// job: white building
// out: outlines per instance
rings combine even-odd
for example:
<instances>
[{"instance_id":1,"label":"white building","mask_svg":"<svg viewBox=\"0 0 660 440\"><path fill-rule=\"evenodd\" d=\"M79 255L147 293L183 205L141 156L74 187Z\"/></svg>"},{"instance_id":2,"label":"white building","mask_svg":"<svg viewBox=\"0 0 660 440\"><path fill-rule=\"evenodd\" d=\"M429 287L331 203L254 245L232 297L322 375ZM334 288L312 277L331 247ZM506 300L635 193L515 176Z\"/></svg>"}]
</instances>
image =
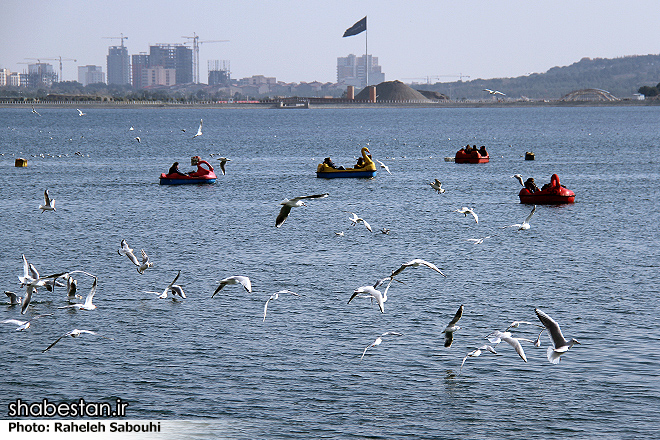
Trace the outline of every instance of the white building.
<instances>
[{"instance_id":1,"label":"white building","mask_svg":"<svg viewBox=\"0 0 660 440\"><path fill-rule=\"evenodd\" d=\"M164 86L172 86L176 84L176 69L172 68L165 68L161 66L154 66L156 67L144 68L142 70L142 87L157 86L155 85Z\"/></svg>"},{"instance_id":2,"label":"white building","mask_svg":"<svg viewBox=\"0 0 660 440\"><path fill-rule=\"evenodd\" d=\"M0 69L0 87L3 86L7 86L9 82L9 78L12 72L5 68L1 68L3 69Z\"/></svg>"},{"instance_id":3,"label":"white building","mask_svg":"<svg viewBox=\"0 0 660 440\"><path fill-rule=\"evenodd\" d=\"M85 86L96 83L105 83L105 74L102 70L102 66L90 65L84 66L78 66L78 82Z\"/></svg>"},{"instance_id":4,"label":"white building","mask_svg":"<svg viewBox=\"0 0 660 440\"><path fill-rule=\"evenodd\" d=\"M337 57L337 82L347 85L352 85L356 87L364 87L368 85L374 85L385 81L385 76L378 64L378 58L370 55L363 55L358 57L352 53L346 57Z\"/></svg>"}]
</instances>

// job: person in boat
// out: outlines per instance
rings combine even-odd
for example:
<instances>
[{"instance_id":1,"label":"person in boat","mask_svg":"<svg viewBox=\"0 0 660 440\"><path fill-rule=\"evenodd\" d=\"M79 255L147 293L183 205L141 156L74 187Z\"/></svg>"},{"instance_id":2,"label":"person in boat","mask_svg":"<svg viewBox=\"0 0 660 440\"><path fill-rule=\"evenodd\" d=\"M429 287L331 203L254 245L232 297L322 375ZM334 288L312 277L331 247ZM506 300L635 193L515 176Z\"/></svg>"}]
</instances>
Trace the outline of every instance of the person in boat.
<instances>
[{"instance_id":1,"label":"person in boat","mask_svg":"<svg viewBox=\"0 0 660 440\"><path fill-rule=\"evenodd\" d=\"M465 149L465 153L469 155L472 151L472 147L468 144Z\"/></svg>"},{"instance_id":2,"label":"person in boat","mask_svg":"<svg viewBox=\"0 0 660 440\"><path fill-rule=\"evenodd\" d=\"M483 156L487 156L488 154L486 150L485 146L482 145L480 149L479 150L480 155Z\"/></svg>"},{"instance_id":3,"label":"person in boat","mask_svg":"<svg viewBox=\"0 0 660 440\"><path fill-rule=\"evenodd\" d=\"M539 189L535 183L534 179L530 177L525 181L525 185L524 185L527 190L532 193L539 191Z\"/></svg>"},{"instance_id":4,"label":"person in boat","mask_svg":"<svg viewBox=\"0 0 660 440\"><path fill-rule=\"evenodd\" d=\"M188 175L181 172L180 173L179 167L178 169L179 164L178 162L174 162L172 166L170 168L168 172L168 175L175 174L183 176L187 176Z\"/></svg>"},{"instance_id":5,"label":"person in boat","mask_svg":"<svg viewBox=\"0 0 660 440\"><path fill-rule=\"evenodd\" d=\"M363 168L365 165L363 157L359 157L355 166L355 168Z\"/></svg>"}]
</instances>

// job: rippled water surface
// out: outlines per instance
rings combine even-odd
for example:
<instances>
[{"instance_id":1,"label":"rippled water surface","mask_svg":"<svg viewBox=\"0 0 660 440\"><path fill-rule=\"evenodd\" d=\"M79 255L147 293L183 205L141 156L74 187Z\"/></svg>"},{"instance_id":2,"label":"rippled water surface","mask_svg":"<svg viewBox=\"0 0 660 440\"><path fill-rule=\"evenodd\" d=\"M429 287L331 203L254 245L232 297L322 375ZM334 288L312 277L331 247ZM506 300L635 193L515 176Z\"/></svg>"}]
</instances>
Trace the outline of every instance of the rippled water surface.
<instances>
[{"instance_id":1,"label":"rippled water surface","mask_svg":"<svg viewBox=\"0 0 660 440\"><path fill-rule=\"evenodd\" d=\"M72 109L42 109L41 118L23 109L0 109L0 165L4 174L0 188L0 281L3 290L21 291L16 278L22 271L21 253L43 274L81 269L99 276L94 312L57 308L67 305L65 290L39 291L25 317L51 312L22 333L3 323L0 357L2 409L13 399L113 401L118 397L129 403L127 417L139 419L206 419L218 422L215 437L238 438L655 438L660 404L659 253L660 108L634 108L316 109L294 111L252 110L89 109L82 118ZM492 331L517 320L536 322L535 306L558 321L566 337L580 340L555 366L546 359L547 335L541 348L526 344L527 364L504 342L497 347L498 354L468 359L459 375L460 361ZM527 232L503 227L523 221L532 207L518 203L515 172L545 184L555 172L577 195L575 205L539 206ZM211 186L159 186L158 175L176 161L189 171L189 157L197 154L217 165L210 153L228 156L227 173ZM389 165L392 175L380 170L375 180L316 179L315 167L326 155L347 166L367 143L374 157ZM406 269L389 289L384 315L365 298L346 303L356 287L371 284L414 257L431 261L444 271L446 278L426 268ZM492 162L481 165L460 165L443 160L467 142L488 147ZM330 196L293 210L281 229L274 226L281 199L328 192ZM121 239L149 254L155 266L140 275L126 258L117 254ZM185 301L160 300L144 290L162 290L180 269ZM444 349L442 331L462 303L466 308L452 346ZM233 275L250 276L254 293L230 285L210 298L220 279ZM46 353L41 353L56 337L75 328L94 330L115 340L86 336L64 339ZM404 336L386 338L359 360L365 347L384 331L398 331ZM57 212L39 212L45 187L56 201ZM347 221L353 211L372 224L374 234ZM271 301L263 323L264 302L281 288L299 292ZM0 319L20 318L20 308L0 305ZM479 216L479 223L452 210L471 206ZM536 338L536 326L519 327L517 336ZM439 196L427 185L436 177L447 191ZM91 278L77 277L83 295L91 288ZM15 157L28 158L28 168L14 168ZM192 139L200 118L204 119L203 136ZM536 161L523 161L524 151L534 151ZM482 245L473 245L468 239L486 237Z\"/></svg>"}]
</instances>

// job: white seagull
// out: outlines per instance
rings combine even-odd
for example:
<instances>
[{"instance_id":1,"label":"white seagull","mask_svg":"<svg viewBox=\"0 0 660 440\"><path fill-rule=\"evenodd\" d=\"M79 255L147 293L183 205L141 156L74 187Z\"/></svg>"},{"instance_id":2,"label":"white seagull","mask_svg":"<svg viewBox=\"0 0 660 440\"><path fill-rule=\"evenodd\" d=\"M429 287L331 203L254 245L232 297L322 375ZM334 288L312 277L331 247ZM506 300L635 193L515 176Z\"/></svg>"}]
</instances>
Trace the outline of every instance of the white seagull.
<instances>
[{"instance_id":1,"label":"white seagull","mask_svg":"<svg viewBox=\"0 0 660 440\"><path fill-rule=\"evenodd\" d=\"M501 95L505 96L505 94L497 90L493 90L489 89L485 88L487 89L483 89L483 91L485 91L489 93L491 95Z\"/></svg>"},{"instance_id":2,"label":"white seagull","mask_svg":"<svg viewBox=\"0 0 660 440\"><path fill-rule=\"evenodd\" d=\"M293 207L308 206L302 201L306 199L326 198L330 194L326 193L324 194L311 195L305 196L301 196L290 199L285 199L279 204L283 206L282 207L276 219L276 227L280 227L284 223Z\"/></svg>"},{"instance_id":3,"label":"white seagull","mask_svg":"<svg viewBox=\"0 0 660 440\"><path fill-rule=\"evenodd\" d=\"M522 187L524 187L524 183L523 178L521 174L515 174L510 177L515 178L518 180Z\"/></svg>"},{"instance_id":4,"label":"white seagull","mask_svg":"<svg viewBox=\"0 0 660 440\"><path fill-rule=\"evenodd\" d=\"M370 225L363 219L357 216L355 213L351 212L352 216L353 217L349 217L349 219L352 223L351 222L352 226L354 226L359 223L363 223L367 229L372 233L372 229Z\"/></svg>"},{"instance_id":5,"label":"white seagull","mask_svg":"<svg viewBox=\"0 0 660 440\"><path fill-rule=\"evenodd\" d=\"M555 321L545 313L537 308L536 307L535 312L539 319L548 331L555 347L548 347L547 352L547 357L550 362L557 365L560 361L560 356L570 349L575 344L580 344L577 340L573 339L569 340L565 339L557 322Z\"/></svg>"},{"instance_id":6,"label":"white seagull","mask_svg":"<svg viewBox=\"0 0 660 440\"><path fill-rule=\"evenodd\" d=\"M135 265L139 267L140 263L137 258L134 254L133 249L130 248L125 239L121 239L121 249L117 250L118 255L124 255Z\"/></svg>"},{"instance_id":7,"label":"white seagull","mask_svg":"<svg viewBox=\"0 0 660 440\"><path fill-rule=\"evenodd\" d=\"M97 284L97 278L95 278L92 286L90 291L87 295L83 304L72 304L58 308L76 308L79 310L94 310L97 306L92 303L93 298L96 292Z\"/></svg>"},{"instance_id":8,"label":"white seagull","mask_svg":"<svg viewBox=\"0 0 660 440\"><path fill-rule=\"evenodd\" d=\"M390 171L388 166L386 165L381 161L377 159L375 159L380 165L380 167L384 169L391 175L392 173Z\"/></svg>"},{"instance_id":9,"label":"white seagull","mask_svg":"<svg viewBox=\"0 0 660 440\"><path fill-rule=\"evenodd\" d=\"M392 272L391 277L393 277L399 274L408 267L414 267L425 266L439 273L446 278L446 275L437 267L433 264L427 261L420 259L415 259L403 264L401 267Z\"/></svg>"},{"instance_id":10,"label":"white seagull","mask_svg":"<svg viewBox=\"0 0 660 440\"><path fill-rule=\"evenodd\" d=\"M193 139L197 137L202 135L202 131L203 119L200 119L200 124L197 133L192 137Z\"/></svg>"},{"instance_id":11,"label":"white seagull","mask_svg":"<svg viewBox=\"0 0 660 440\"><path fill-rule=\"evenodd\" d=\"M478 223L478 215L471 209L467 207L463 207L460 209L455 210L452 212L456 212L463 213L467 218L467 214L471 214L473 217L476 223Z\"/></svg>"},{"instance_id":12,"label":"white seagull","mask_svg":"<svg viewBox=\"0 0 660 440\"><path fill-rule=\"evenodd\" d=\"M466 240L469 241L473 242L474 245L481 244L483 243L485 239L491 238L491 236L487 236L480 238L476 239L472 238Z\"/></svg>"},{"instance_id":13,"label":"white seagull","mask_svg":"<svg viewBox=\"0 0 660 440\"><path fill-rule=\"evenodd\" d=\"M457 325L458 322L462 316L464 307L465 306L461 305L450 322L446 327L443 332L445 336L444 345L446 348L450 347L453 341L453 333L461 328L461 327Z\"/></svg>"},{"instance_id":14,"label":"white seagull","mask_svg":"<svg viewBox=\"0 0 660 440\"><path fill-rule=\"evenodd\" d=\"M300 295L296 293L289 290L281 290L277 292L273 294L272 294L266 302L264 308L264 314L262 323L263 322L264 322L266 318L267 308L270 301L278 299L280 294L290 294L296 296L300 296Z\"/></svg>"},{"instance_id":15,"label":"white seagull","mask_svg":"<svg viewBox=\"0 0 660 440\"><path fill-rule=\"evenodd\" d=\"M5 295L6 294L10 301L10 305L16 305L21 304L22 298L18 296L13 292L9 291L4 291Z\"/></svg>"},{"instance_id":16,"label":"white seagull","mask_svg":"<svg viewBox=\"0 0 660 440\"><path fill-rule=\"evenodd\" d=\"M225 164L230 161L232 160L225 157L221 157L216 159L220 161L220 167L223 175L227 174L226 173L225 168Z\"/></svg>"},{"instance_id":17,"label":"white seagull","mask_svg":"<svg viewBox=\"0 0 660 440\"><path fill-rule=\"evenodd\" d=\"M86 114L87 113L82 112L80 109L76 109L78 112L79 116L82 116Z\"/></svg>"},{"instance_id":18,"label":"white seagull","mask_svg":"<svg viewBox=\"0 0 660 440\"><path fill-rule=\"evenodd\" d=\"M14 324L18 326L15 330L16 331L23 331L28 329L31 325L31 321L42 317L48 316L52 316L52 314L40 314L42 315L37 315L31 318L30 320L26 321L22 321L14 319L8 319L1 322L3 323Z\"/></svg>"},{"instance_id":19,"label":"white seagull","mask_svg":"<svg viewBox=\"0 0 660 440\"><path fill-rule=\"evenodd\" d=\"M227 285L241 284L247 292L252 293L252 288L250 279L246 276L230 276L220 281L219 287L217 287L212 295L212 298L222 289Z\"/></svg>"},{"instance_id":20,"label":"white seagull","mask_svg":"<svg viewBox=\"0 0 660 440\"><path fill-rule=\"evenodd\" d=\"M42 213L46 211L46 210L51 211L55 211L55 200L50 198L49 195L48 190L47 188L44 192L44 204L39 206L39 207L42 211L41 210Z\"/></svg>"},{"instance_id":21,"label":"white seagull","mask_svg":"<svg viewBox=\"0 0 660 440\"><path fill-rule=\"evenodd\" d=\"M149 268L153 267L153 264L146 253L143 249L141 249L141 253L142 261L140 265L137 268L138 273L143 274L146 269Z\"/></svg>"},{"instance_id":22,"label":"white seagull","mask_svg":"<svg viewBox=\"0 0 660 440\"><path fill-rule=\"evenodd\" d=\"M349 303L356 297L360 297L371 298L375 299L380 309L381 313L384 313L384 304L387 300L387 292L391 283L391 279L390 282L384 292L385 293L381 293L378 289L377 291L373 286L362 286L354 290L353 294L347 303Z\"/></svg>"},{"instance_id":23,"label":"white seagull","mask_svg":"<svg viewBox=\"0 0 660 440\"><path fill-rule=\"evenodd\" d=\"M94 335L99 336L106 339L112 340L114 339L101 335L97 332L86 330L74 329L71 331L66 333L59 337L45 349L41 353L45 352L51 348L56 344L63 338L67 336L75 337L79 337L83 334L90 334Z\"/></svg>"},{"instance_id":24,"label":"white seagull","mask_svg":"<svg viewBox=\"0 0 660 440\"><path fill-rule=\"evenodd\" d=\"M518 231L523 230L527 230L531 227L529 223L530 220L534 214L536 210L536 205L535 205L530 213L525 219L522 224L514 224L507 227L517 227Z\"/></svg>"},{"instance_id":25,"label":"white seagull","mask_svg":"<svg viewBox=\"0 0 660 440\"><path fill-rule=\"evenodd\" d=\"M181 287L175 284L179 277L181 272L180 269L175 277L172 282L170 282L162 292L148 291L144 291L147 293L153 293L158 295L158 298L163 299L167 298L169 290L173 292L172 293L173 297L178 294L185 299L186 297L182 289L178 291ZM176 289L177 291L174 290L176 285L179 289Z\"/></svg>"},{"instance_id":26,"label":"white seagull","mask_svg":"<svg viewBox=\"0 0 660 440\"><path fill-rule=\"evenodd\" d=\"M369 348L375 347L381 344L384 336L391 336L389 335L398 336L403 336L403 334L402 333L394 332L386 332L376 338L376 340L365 348L361 357L360 359L361 361Z\"/></svg>"},{"instance_id":27,"label":"white seagull","mask_svg":"<svg viewBox=\"0 0 660 440\"><path fill-rule=\"evenodd\" d=\"M535 345L535 341L523 338L517 338L513 337L511 333L507 331L507 332L495 331L486 337L492 344L498 344L502 341L506 342L512 346L523 360L523 361L527 362L527 360L522 346L519 341L524 341L529 342Z\"/></svg>"},{"instance_id":28,"label":"white seagull","mask_svg":"<svg viewBox=\"0 0 660 440\"><path fill-rule=\"evenodd\" d=\"M41 116L40 113L38 113L35 109L33 104L32 107L32 113L36 114L40 116Z\"/></svg>"},{"instance_id":29,"label":"white seagull","mask_svg":"<svg viewBox=\"0 0 660 440\"><path fill-rule=\"evenodd\" d=\"M483 345L470 352L463 358L460 369L459 370L459 375L462 370L464 364L468 357L477 357L481 355L484 350L490 351L491 353L496 354L498 354L497 353L493 347L489 345Z\"/></svg>"},{"instance_id":30,"label":"white seagull","mask_svg":"<svg viewBox=\"0 0 660 440\"><path fill-rule=\"evenodd\" d=\"M446 192L444 191L446 190L442 188L442 184L438 179L434 179L434 182L430 182L429 185L439 194Z\"/></svg>"},{"instance_id":31,"label":"white seagull","mask_svg":"<svg viewBox=\"0 0 660 440\"><path fill-rule=\"evenodd\" d=\"M135 137L135 141L136 139L138 143L141 143L141 138L139 137Z\"/></svg>"}]
</instances>

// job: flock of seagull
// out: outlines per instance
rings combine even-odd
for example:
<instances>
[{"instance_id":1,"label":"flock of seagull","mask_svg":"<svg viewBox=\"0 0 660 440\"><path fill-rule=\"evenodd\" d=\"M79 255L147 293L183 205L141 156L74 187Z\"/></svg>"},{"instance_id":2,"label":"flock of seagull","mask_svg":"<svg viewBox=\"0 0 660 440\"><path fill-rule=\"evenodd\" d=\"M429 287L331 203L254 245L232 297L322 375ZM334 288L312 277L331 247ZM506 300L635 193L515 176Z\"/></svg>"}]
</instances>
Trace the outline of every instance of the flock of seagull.
<instances>
[{"instance_id":1,"label":"flock of seagull","mask_svg":"<svg viewBox=\"0 0 660 440\"><path fill-rule=\"evenodd\" d=\"M69 304L58 309L72 308L83 311L91 311L96 309L93 299L97 288L97 277L82 270L77 270L41 276L33 265L22 255L23 271L18 277L21 288L26 289L22 298L13 292L5 291L11 305L21 305L21 314L25 314L37 290L43 288L53 292L56 286L65 287ZM553 345L547 348L547 359L554 364L558 363L562 355L579 342L574 339L565 339L557 322L537 307L535 313L541 324L524 321L514 321L504 331L496 330L486 336L489 344L483 344L466 354L461 363L459 374L468 358L478 357L485 352L497 354L495 347L502 342L511 345L522 360L528 362L521 342L531 343L534 347L540 347L542 333L547 332ZM390 274L370 285L361 286L355 289L348 300L349 305L356 298L374 300L381 313L385 313L388 292L393 282L407 284L396 278L409 268L425 267L446 278L442 270L432 263L421 259L413 259L392 270ZM327 198L330 194L324 193L284 199L274 225L279 228L284 224L293 208L306 206L306 200ZM154 266L144 249L140 249L140 260L124 238L117 252L120 256L126 256L140 275ZM167 299L170 294L173 300L187 298L181 285L176 284L181 274L180 269L174 278L162 291L148 290L142 292L156 294L158 299ZM462 304L443 331L445 348L450 348L461 327L457 325L465 312ZM247 293L252 293L252 285L248 276L236 275L222 279L210 297L215 297L225 286L240 285ZM41 352L46 352L66 337L76 338L88 334L111 340L114 339L90 330L74 329L61 334ZM93 278L93 284L83 302L77 302L81 297L77 292L77 281L71 277L75 273L81 273ZM540 332L535 340L514 336L510 331L522 324L540 327ZM34 320L52 316L52 312L33 316L30 320L6 319L0 323L16 325L15 331L28 331ZM368 350L381 345L384 337L394 336L401 337L402 333L393 330L381 334L363 350L360 360L364 358ZM288 290L281 290L269 296L264 305L263 322L266 318L269 303L285 295L300 297L298 293ZM44 194L44 204L39 206L40 212L55 211L55 201L45 189ZM348 219L352 225L363 224L369 232L373 232L371 225L352 211ZM520 231L530 229L530 220L536 211L536 205L522 223L503 227L516 227ZM463 207L453 211L465 215L470 214L478 225L479 217L473 209ZM440 195L445 192L440 181L436 179L428 184ZM201 136L203 122L200 118L199 128L193 138ZM224 166L229 159L222 157L220 161L223 175L225 171ZM491 236L468 240L480 244ZM381 167L391 174L389 167L377 159ZM522 176L518 174L513 176L524 186ZM390 229L382 228L381 232L386 235ZM385 285L384 291L378 290L381 285ZM79 116L86 114L79 110Z\"/></svg>"}]
</instances>

